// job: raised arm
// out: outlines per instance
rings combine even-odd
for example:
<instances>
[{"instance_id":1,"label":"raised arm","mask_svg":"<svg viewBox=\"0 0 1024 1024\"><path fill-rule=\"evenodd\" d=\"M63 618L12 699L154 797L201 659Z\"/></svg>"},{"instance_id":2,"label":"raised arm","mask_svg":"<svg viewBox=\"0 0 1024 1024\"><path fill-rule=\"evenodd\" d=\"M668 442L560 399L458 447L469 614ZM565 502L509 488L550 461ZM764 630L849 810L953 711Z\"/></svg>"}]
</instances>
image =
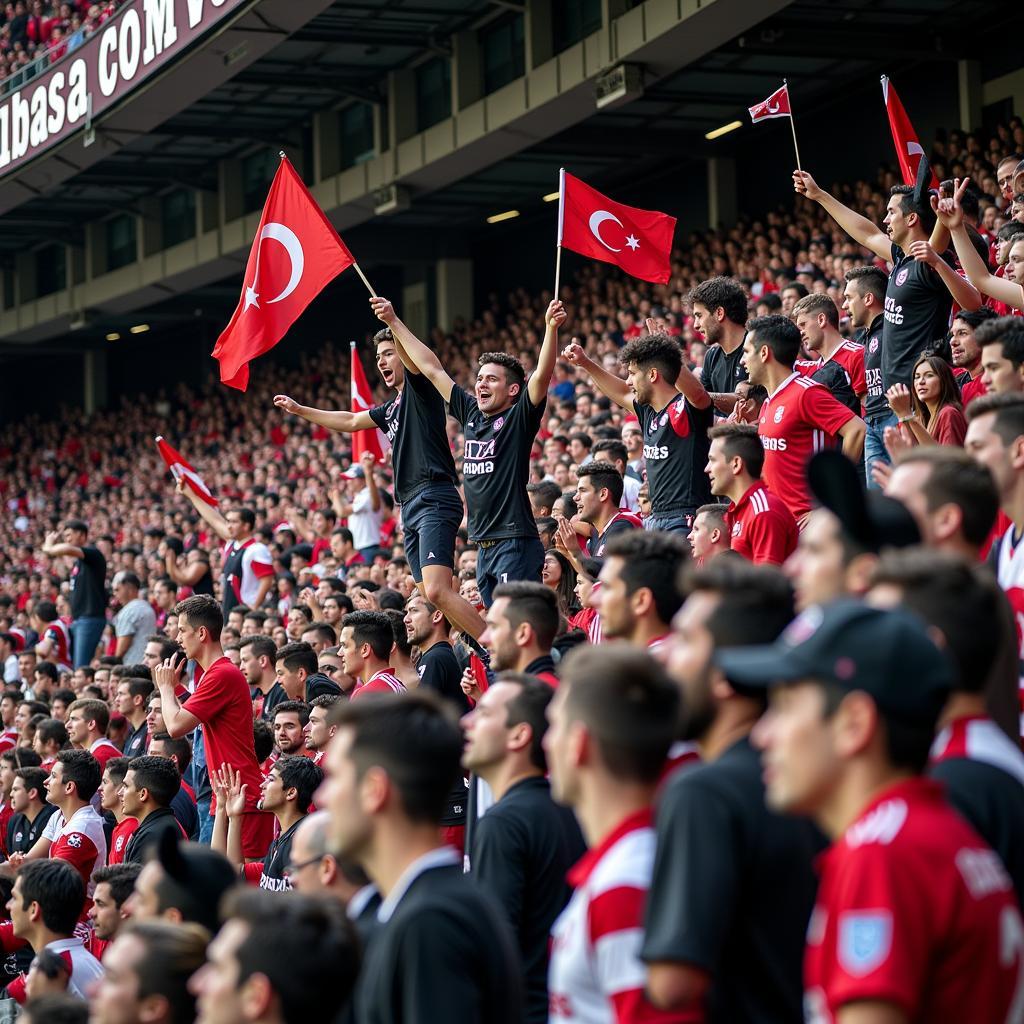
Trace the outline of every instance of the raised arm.
<instances>
[{"instance_id":1,"label":"raised arm","mask_svg":"<svg viewBox=\"0 0 1024 1024\"><path fill-rule=\"evenodd\" d=\"M368 494L371 510L375 513L380 511L382 504L380 493L375 476L375 470L377 463L375 455L370 451L365 451L360 460L364 473L364 479L368 490Z\"/></svg>"},{"instance_id":2,"label":"raised arm","mask_svg":"<svg viewBox=\"0 0 1024 1024\"><path fill-rule=\"evenodd\" d=\"M374 428L375 424L367 411L356 413L325 410L300 405L287 395L275 395L274 405L289 413L336 432L351 433L361 430Z\"/></svg>"},{"instance_id":3,"label":"raised arm","mask_svg":"<svg viewBox=\"0 0 1024 1024\"><path fill-rule=\"evenodd\" d=\"M545 314L545 334L539 354L536 368L527 385L528 397L534 406L540 405L546 398L557 356L557 333L560 326L565 322L567 315L561 301L553 300L549 305Z\"/></svg>"},{"instance_id":4,"label":"raised arm","mask_svg":"<svg viewBox=\"0 0 1024 1024\"><path fill-rule=\"evenodd\" d=\"M166 573L178 586L194 586L205 574L208 570L206 563L198 562L190 566L186 565L184 569L179 569L176 556L173 550L167 549L165 553L165 567Z\"/></svg>"},{"instance_id":5,"label":"raised arm","mask_svg":"<svg viewBox=\"0 0 1024 1024\"><path fill-rule=\"evenodd\" d=\"M993 275L983 259L975 249L968 234L964 221L961 200L970 182L970 178L955 181L954 197L940 200L932 196L932 206L941 222L949 229L958 258L970 282L980 292L1013 307L1024 306L1024 290L1014 282Z\"/></svg>"},{"instance_id":6,"label":"raised arm","mask_svg":"<svg viewBox=\"0 0 1024 1024\"><path fill-rule=\"evenodd\" d=\"M221 539L226 542L231 539L226 520L220 512L198 497L186 484L184 478L179 478L176 485L177 493L187 498L201 517Z\"/></svg>"},{"instance_id":7,"label":"raised arm","mask_svg":"<svg viewBox=\"0 0 1024 1024\"><path fill-rule=\"evenodd\" d=\"M943 260L929 241L916 241L910 245L909 253L915 260L928 264L938 275L958 305L969 312L979 309L983 303L982 295L969 281L958 274Z\"/></svg>"},{"instance_id":8,"label":"raised arm","mask_svg":"<svg viewBox=\"0 0 1024 1024\"><path fill-rule=\"evenodd\" d=\"M675 383L677 388L686 398L689 403L696 409L706 409L715 398L707 392L700 381L684 362L679 375ZM645 323L648 334L667 333L667 326L663 320L652 318L646 318ZM734 395L729 397L735 399Z\"/></svg>"},{"instance_id":9,"label":"raised arm","mask_svg":"<svg viewBox=\"0 0 1024 1024\"><path fill-rule=\"evenodd\" d=\"M449 401L455 382L445 371L436 354L423 343L400 319L387 299L380 297L372 297L370 301L374 314L391 329L401 358L409 369L422 374L432 383L445 401Z\"/></svg>"},{"instance_id":10,"label":"raised arm","mask_svg":"<svg viewBox=\"0 0 1024 1024\"><path fill-rule=\"evenodd\" d=\"M161 703L161 712L168 734L173 738L185 736L196 728L200 723L199 719L190 712L181 707L175 691L186 662L184 658L171 657L154 669L153 677L160 693Z\"/></svg>"},{"instance_id":11,"label":"raised arm","mask_svg":"<svg viewBox=\"0 0 1024 1024\"><path fill-rule=\"evenodd\" d=\"M612 401L627 411L633 412L633 393L628 382L607 371L595 361L589 358L577 340L573 340L562 352L563 358L587 372L598 389Z\"/></svg>"},{"instance_id":12,"label":"raised arm","mask_svg":"<svg viewBox=\"0 0 1024 1024\"><path fill-rule=\"evenodd\" d=\"M882 259L891 260L891 242L887 234L871 221L847 207L829 193L819 187L809 173L802 171L793 171L794 188L796 192L816 202L858 243L871 250Z\"/></svg>"},{"instance_id":13,"label":"raised arm","mask_svg":"<svg viewBox=\"0 0 1024 1024\"><path fill-rule=\"evenodd\" d=\"M84 554L82 548L75 545L60 542L59 537L59 533L55 532L47 533L44 543L41 548L42 553L51 557L60 557L64 556L76 558L82 558Z\"/></svg>"}]
</instances>

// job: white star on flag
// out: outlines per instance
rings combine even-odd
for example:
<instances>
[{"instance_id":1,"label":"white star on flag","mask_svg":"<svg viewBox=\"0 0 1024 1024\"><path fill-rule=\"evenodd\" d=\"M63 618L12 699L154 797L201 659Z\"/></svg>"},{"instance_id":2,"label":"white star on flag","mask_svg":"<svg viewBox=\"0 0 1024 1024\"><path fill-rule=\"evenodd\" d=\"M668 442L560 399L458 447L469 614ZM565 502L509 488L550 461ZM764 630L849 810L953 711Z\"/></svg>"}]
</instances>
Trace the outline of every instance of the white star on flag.
<instances>
[{"instance_id":1,"label":"white star on flag","mask_svg":"<svg viewBox=\"0 0 1024 1024\"><path fill-rule=\"evenodd\" d=\"M634 252L639 246L639 241L634 235L630 234L626 239L626 245L630 247Z\"/></svg>"}]
</instances>

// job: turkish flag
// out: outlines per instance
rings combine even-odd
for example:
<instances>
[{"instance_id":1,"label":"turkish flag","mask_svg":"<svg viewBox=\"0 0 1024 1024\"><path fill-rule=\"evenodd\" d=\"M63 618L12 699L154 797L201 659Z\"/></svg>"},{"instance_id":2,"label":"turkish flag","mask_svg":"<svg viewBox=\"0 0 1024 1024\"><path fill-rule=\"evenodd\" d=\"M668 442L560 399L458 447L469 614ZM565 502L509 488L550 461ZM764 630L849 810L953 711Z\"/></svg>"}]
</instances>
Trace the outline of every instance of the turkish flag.
<instances>
[{"instance_id":1,"label":"turkish flag","mask_svg":"<svg viewBox=\"0 0 1024 1024\"><path fill-rule=\"evenodd\" d=\"M355 413L367 411L373 407L372 395L355 342L351 342L351 412ZM391 447L386 436L377 427L370 429L355 431L352 435L352 465L357 464L365 451L371 451L379 464L385 462L385 452Z\"/></svg>"},{"instance_id":2,"label":"turkish flag","mask_svg":"<svg viewBox=\"0 0 1024 1024\"><path fill-rule=\"evenodd\" d=\"M185 461L181 454L160 436L155 439L160 454L169 469L176 480L184 479L188 487L202 500L212 507L216 508L218 504L212 493L201 477L191 465Z\"/></svg>"},{"instance_id":3,"label":"turkish flag","mask_svg":"<svg viewBox=\"0 0 1024 1024\"><path fill-rule=\"evenodd\" d=\"M881 76L881 83L890 127L905 185L915 185L919 166L924 153L908 116L895 90L886 76ZM939 183L933 172L930 188L939 190Z\"/></svg>"},{"instance_id":4,"label":"turkish flag","mask_svg":"<svg viewBox=\"0 0 1024 1024\"><path fill-rule=\"evenodd\" d=\"M670 257L676 219L664 213L631 207L613 201L563 170L561 174L558 244L587 257L615 264L632 276L655 283L667 284L671 276Z\"/></svg>"},{"instance_id":5,"label":"turkish flag","mask_svg":"<svg viewBox=\"0 0 1024 1024\"><path fill-rule=\"evenodd\" d=\"M792 116L788 91L788 85L784 84L783 86L762 102L748 109L753 123L768 119Z\"/></svg>"},{"instance_id":6,"label":"turkish flag","mask_svg":"<svg viewBox=\"0 0 1024 1024\"><path fill-rule=\"evenodd\" d=\"M220 336L211 355L220 362L220 382L245 392L249 378L248 363L276 345L313 299L339 273L356 262L287 159L283 156L265 205L247 263L240 300L230 322Z\"/></svg>"}]
</instances>

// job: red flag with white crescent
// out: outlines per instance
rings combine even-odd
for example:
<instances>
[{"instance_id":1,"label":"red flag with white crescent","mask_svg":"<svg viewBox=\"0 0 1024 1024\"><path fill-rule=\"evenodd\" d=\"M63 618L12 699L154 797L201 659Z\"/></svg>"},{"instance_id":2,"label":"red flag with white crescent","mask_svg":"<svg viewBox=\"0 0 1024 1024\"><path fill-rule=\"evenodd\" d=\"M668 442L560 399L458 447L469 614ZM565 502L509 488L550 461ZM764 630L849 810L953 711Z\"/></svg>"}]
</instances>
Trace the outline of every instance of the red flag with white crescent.
<instances>
[{"instance_id":1,"label":"red flag with white crescent","mask_svg":"<svg viewBox=\"0 0 1024 1024\"><path fill-rule=\"evenodd\" d=\"M355 413L367 411L373 407L372 394L355 342L351 342L351 412ZM352 434L352 464L357 465L364 452L369 451L374 454L378 463L383 463L390 444L385 434L376 428L357 431Z\"/></svg>"},{"instance_id":2,"label":"red flag with white crescent","mask_svg":"<svg viewBox=\"0 0 1024 1024\"><path fill-rule=\"evenodd\" d=\"M768 119L792 116L788 91L788 85L784 84L783 86L762 102L748 109L753 123Z\"/></svg>"},{"instance_id":3,"label":"red flag with white crescent","mask_svg":"<svg viewBox=\"0 0 1024 1024\"><path fill-rule=\"evenodd\" d=\"M892 84L886 76L881 76L881 83L890 127L905 185L915 185L921 158L925 155L911 122ZM933 172L930 187L938 191L940 184Z\"/></svg>"},{"instance_id":4,"label":"red flag with white crescent","mask_svg":"<svg viewBox=\"0 0 1024 1024\"><path fill-rule=\"evenodd\" d=\"M561 174L558 244L584 256L616 265L632 276L655 283L667 284L671 275L670 259L676 219L665 213L627 206L612 200L577 178L563 170Z\"/></svg>"},{"instance_id":5,"label":"red flag with white crescent","mask_svg":"<svg viewBox=\"0 0 1024 1024\"><path fill-rule=\"evenodd\" d=\"M283 157L270 189L247 262L240 299L229 324L221 334L211 355L220 362L220 381L245 392L249 378L249 362L275 346L310 303L334 277L353 264L355 260L289 161Z\"/></svg>"},{"instance_id":6,"label":"red flag with white crescent","mask_svg":"<svg viewBox=\"0 0 1024 1024\"><path fill-rule=\"evenodd\" d=\"M168 468L176 480L184 479L187 486L202 500L214 508L218 507L218 502L199 474L161 435L155 438L159 452Z\"/></svg>"}]
</instances>

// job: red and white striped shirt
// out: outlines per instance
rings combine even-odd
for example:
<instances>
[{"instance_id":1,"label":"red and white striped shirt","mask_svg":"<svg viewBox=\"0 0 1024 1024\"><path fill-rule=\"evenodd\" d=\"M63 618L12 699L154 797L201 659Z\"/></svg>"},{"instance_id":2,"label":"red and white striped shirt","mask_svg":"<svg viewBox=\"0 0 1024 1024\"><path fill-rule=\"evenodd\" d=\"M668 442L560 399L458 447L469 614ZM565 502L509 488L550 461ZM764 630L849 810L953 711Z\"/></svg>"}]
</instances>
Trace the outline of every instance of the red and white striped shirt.
<instances>
[{"instance_id":1,"label":"red and white striped shirt","mask_svg":"<svg viewBox=\"0 0 1024 1024\"><path fill-rule=\"evenodd\" d=\"M377 692L390 693L402 693L406 691L405 685L394 673L392 668L388 667L377 672L353 691L350 699L355 699L369 693Z\"/></svg>"},{"instance_id":2,"label":"red and white striped shirt","mask_svg":"<svg viewBox=\"0 0 1024 1024\"><path fill-rule=\"evenodd\" d=\"M652 876L656 843L651 810L647 808L626 818L603 841L585 854L568 875L575 893L553 927L549 977L549 1020L584 1024L661 1024L702 1021L702 1012L658 1011L644 996L646 969L639 956L643 937L644 904Z\"/></svg>"},{"instance_id":3,"label":"red and white striped shirt","mask_svg":"<svg viewBox=\"0 0 1024 1024\"><path fill-rule=\"evenodd\" d=\"M62 813L53 814L42 835L52 840L48 857L67 860L79 873L86 884L87 902L86 910L90 906L95 884L92 879L94 872L106 864L107 848L103 820L90 803L78 809L66 822Z\"/></svg>"}]
</instances>

